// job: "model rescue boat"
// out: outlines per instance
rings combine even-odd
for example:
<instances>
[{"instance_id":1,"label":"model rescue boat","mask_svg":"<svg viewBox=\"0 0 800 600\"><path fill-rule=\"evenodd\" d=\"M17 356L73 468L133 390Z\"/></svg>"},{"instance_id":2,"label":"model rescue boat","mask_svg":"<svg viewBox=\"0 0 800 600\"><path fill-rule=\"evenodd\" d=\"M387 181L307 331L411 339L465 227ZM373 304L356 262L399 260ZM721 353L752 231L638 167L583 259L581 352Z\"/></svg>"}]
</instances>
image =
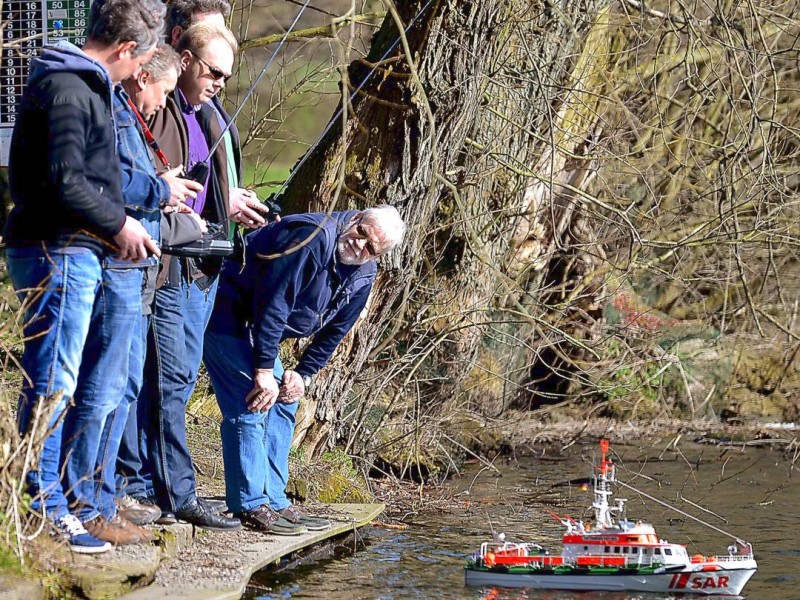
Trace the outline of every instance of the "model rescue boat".
<instances>
[{"instance_id":1,"label":"model rescue boat","mask_svg":"<svg viewBox=\"0 0 800 600\"><path fill-rule=\"evenodd\" d=\"M704 595L739 595L757 568L751 544L735 537L726 554L714 556L689 555L684 545L670 543L658 537L652 525L625 519L625 499L616 499L612 507L611 485L616 482L614 465L608 457L609 441L601 440L602 460L594 475L594 527L567 517L555 516L566 528L563 538L563 548L560 555L552 555L539 544L506 542L501 534L496 542L484 542L466 565L466 584L472 586L497 586L578 591L620 591L667 592Z\"/></svg>"}]
</instances>

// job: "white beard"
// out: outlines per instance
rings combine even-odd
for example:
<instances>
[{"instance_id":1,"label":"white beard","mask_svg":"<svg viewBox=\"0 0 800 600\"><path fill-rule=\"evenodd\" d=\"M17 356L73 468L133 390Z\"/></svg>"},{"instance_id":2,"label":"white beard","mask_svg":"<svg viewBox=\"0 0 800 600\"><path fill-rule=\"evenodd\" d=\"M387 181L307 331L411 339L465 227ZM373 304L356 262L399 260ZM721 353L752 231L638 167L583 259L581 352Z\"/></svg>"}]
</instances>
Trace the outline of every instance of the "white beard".
<instances>
[{"instance_id":1,"label":"white beard","mask_svg":"<svg viewBox=\"0 0 800 600\"><path fill-rule=\"evenodd\" d=\"M361 265L368 261L367 260L353 255L349 245L345 240L339 240L337 243L337 257L342 264L349 265Z\"/></svg>"}]
</instances>

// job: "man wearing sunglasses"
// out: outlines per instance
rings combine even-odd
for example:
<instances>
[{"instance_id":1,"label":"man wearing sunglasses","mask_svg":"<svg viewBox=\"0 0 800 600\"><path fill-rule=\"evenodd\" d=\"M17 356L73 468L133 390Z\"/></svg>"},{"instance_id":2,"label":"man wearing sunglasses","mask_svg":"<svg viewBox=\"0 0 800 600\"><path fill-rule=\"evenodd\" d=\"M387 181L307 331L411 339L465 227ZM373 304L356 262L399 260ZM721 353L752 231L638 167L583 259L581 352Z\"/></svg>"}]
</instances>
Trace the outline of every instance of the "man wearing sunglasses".
<instances>
[{"instance_id":1,"label":"man wearing sunglasses","mask_svg":"<svg viewBox=\"0 0 800 600\"><path fill-rule=\"evenodd\" d=\"M224 145L228 158L228 174L229 190L228 195L230 220L248 228L256 228L265 224L265 215L269 212L267 206L261 202L253 191L240 187L243 179L239 131L234 123L224 133ZM231 5L225 0L169 0L167 7L166 28L167 42L176 48L182 35L192 24L203 23L224 27L231 12ZM221 98L217 95L212 98L211 104L215 108L220 125L224 128L231 120L223 105ZM216 77L222 77L227 81L229 75L212 66L210 72Z\"/></svg>"},{"instance_id":2,"label":"man wearing sunglasses","mask_svg":"<svg viewBox=\"0 0 800 600\"><path fill-rule=\"evenodd\" d=\"M324 366L365 307L377 272L376 260L401 242L405 226L395 207L385 206L360 211L291 215L248 235L244 265L236 259L227 259L221 272L217 301L206 335L204 358L222 414L221 431L228 507L250 528L269 533L291 535L329 527L329 520L304 514L287 499L288 457L294 430L297 406L312 378ZM278 346L285 338L312 338L295 369L284 371L278 356Z\"/></svg>"},{"instance_id":3,"label":"man wearing sunglasses","mask_svg":"<svg viewBox=\"0 0 800 600\"><path fill-rule=\"evenodd\" d=\"M168 255L163 261L153 307L145 370L145 387L139 399L143 413L151 416L150 422L141 425L148 428L148 461L152 469L152 480L155 499L162 513L157 523L168 524L182 519L204 529L224 531L240 528L240 521L220 515L206 500L197 497L193 463L186 441L185 406L194 389L202 354L204 332L214 303L220 262L215 259L180 258ZM207 159L211 147L221 135L222 128L210 101L221 91L232 71L237 42L226 27L198 22L184 31L175 49L180 56L181 73L175 90L167 100L165 108L157 113L150 124L152 133L170 165L185 165L188 170ZM227 153L221 144L210 158L208 174L197 197L185 203L209 223L224 224L229 220L229 173Z\"/></svg>"}]
</instances>

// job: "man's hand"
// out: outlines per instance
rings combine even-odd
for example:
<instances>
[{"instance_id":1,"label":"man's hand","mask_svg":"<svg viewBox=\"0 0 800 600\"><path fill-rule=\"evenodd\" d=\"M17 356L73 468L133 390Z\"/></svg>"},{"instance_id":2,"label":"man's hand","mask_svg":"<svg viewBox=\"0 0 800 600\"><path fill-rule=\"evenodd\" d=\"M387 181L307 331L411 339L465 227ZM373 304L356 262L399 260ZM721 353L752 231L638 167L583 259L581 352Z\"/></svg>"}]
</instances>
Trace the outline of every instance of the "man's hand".
<instances>
[{"instance_id":1,"label":"man's hand","mask_svg":"<svg viewBox=\"0 0 800 600\"><path fill-rule=\"evenodd\" d=\"M207 222L197 213L190 209L189 211L182 211L189 215L197 222L201 232L204 234L208 232Z\"/></svg>"},{"instance_id":2,"label":"man's hand","mask_svg":"<svg viewBox=\"0 0 800 600\"><path fill-rule=\"evenodd\" d=\"M261 213L265 215L269 213L269 208L262 203L253 191L242 188L230 188L229 193L229 213L233 221L241 224L247 228L253 229L263 226L266 222L265 218Z\"/></svg>"},{"instance_id":3,"label":"man's hand","mask_svg":"<svg viewBox=\"0 0 800 600\"><path fill-rule=\"evenodd\" d=\"M188 198L192 199L196 198L198 193L202 191L203 187L199 182L179 177L183 171L183 165L177 167L161 174L160 177L165 180L169 187L170 195L168 206L176 206L183 202Z\"/></svg>"},{"instance_id":4,"label":"man's hand","mask_svg":"<svg viewBox=\"0 0 800 600\"><path fill-rule=\"evenodd\" d=\"M281 403L290 404L298 401L305 395L305 386L302 378L297 372L290 370L284 371L283 380L278 398Z\"/></svg>"},{"instance_id":5,"label":"man's hand","mask_svg":"<svg viewBox=\"0 0 800 600\"><path fill-rule=\"evenodd\" d=\"M253 388L247 396L246 401L248 408L251 412L266 412L273 406L279 394L279 387L274 377L272 369L256 369L254 375L254 384Z\"/></svg>"},{"instance_id":6,"label":"man's hand","mask_svg":"<svg viewBox=\"0 0 800 600\"><path fill-rule=\"evenodd\" d=\"M127 215L123 228L114 236L114 240L120 250L118 258L125 260L136 261L145 259L151 254L157 257L161 255L160 250L156 242L146 231L139 221Z\"/></svg>"},{"instance_id":7,"label":"man's hand","mask_svg":"<svg viewBox=\"0 0 800 600\"><path fill-rule=\"evenodd\" d=\"M186 204L181 202L176 205L167 205L162 209L165 214L182 213L187 214L191 214L196 212Z\"/></svg>"}]
</instances>

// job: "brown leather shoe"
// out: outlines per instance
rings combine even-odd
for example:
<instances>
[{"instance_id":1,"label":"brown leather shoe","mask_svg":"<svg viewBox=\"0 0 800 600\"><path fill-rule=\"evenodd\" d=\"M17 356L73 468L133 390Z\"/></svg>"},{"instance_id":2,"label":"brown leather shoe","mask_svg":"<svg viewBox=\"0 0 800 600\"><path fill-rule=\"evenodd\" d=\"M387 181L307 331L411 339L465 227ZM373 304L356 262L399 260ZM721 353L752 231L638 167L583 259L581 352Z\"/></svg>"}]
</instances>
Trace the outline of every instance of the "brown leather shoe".
<instances>
[{"instance_id":1,"label":"brown leather shoe","mask_svg":"<svg viewBox=\"0 0 800 600\"><path fill-rule=\"evenodd\" d=\"M132 545L155 539L154 535L150 532L136 526L117 515L111 521L100 515L83 524L87 531L94 537L101 540L109 542L115 545Z\"/></svg>"},{"instance_id":2,"label":"brown leather shoe","mask_svg":"<svg viewBox=\"0 0 800 600\"><path fill-rule=\"evenodd\" d=\"M128 521L138 526L147 525L152 523L161 517L161 511L159 507L153 503L147 503L141 502L137 499L127 495L122 496L122 497L115 499L118 513Z\"/></svg>"},{"instance_id":3,"label":"brown leather shoe","mask_svg":"<svg viewBox=\"0 0 800 600\"><path fill-rule=\"evenodd\" d=\"M139 541L145 543L155 541L156 537L152 531L138 526L124 518L123 516L117 513L111 521L111 524L122 529L130 532L139 536Z\"/></svg>"},{"instance_id":4,"label":"brown leather shoe","mask_svg":"<svg viewBox=\"0 0 800 600\"><path fill-rule=\"evenodd\" d=\"M246 527L259 531L279 535L301 535L308 532L308 529L303 525L292 523L284 519L266 503L252 510L241 513L236 515Z\"/></svg>"}]
</instances>

